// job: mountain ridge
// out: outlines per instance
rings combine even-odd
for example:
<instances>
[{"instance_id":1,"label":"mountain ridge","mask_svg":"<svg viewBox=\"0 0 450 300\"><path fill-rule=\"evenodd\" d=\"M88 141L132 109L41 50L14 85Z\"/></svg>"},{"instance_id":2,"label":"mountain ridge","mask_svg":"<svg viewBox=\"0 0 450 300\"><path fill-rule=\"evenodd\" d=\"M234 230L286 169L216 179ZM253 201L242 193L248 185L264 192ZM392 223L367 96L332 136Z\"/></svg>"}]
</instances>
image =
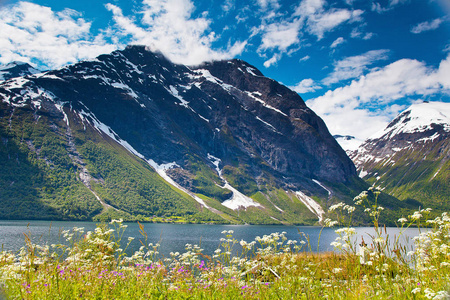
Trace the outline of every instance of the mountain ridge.
<instances>
[{"instance_id":1,"label":"mountain ridge","mask_svg":"<svg viewBox=\"0 0 450 300\"><path fill-rule=\"evenodd\" d=\"M450 138L450 104L442 102L429 102L414 104L397 116L386 128L364 142L359 149L350 155L356 165L361 177L370 183L381 186L390 194L402 200L411 199L417 200L435 209L448 209L449 205L448 200L450 193Z\"/></svg>"},{"instance_id":2,"label":"mountain ridge","mask_svg":"<svg viewBox=\"0 0 450 300\"><path fill-rule=\"evenodd\" d=\"M59 172L73 179L66 188L82 190L96 214L102 209L114 213L118 211L135 216L140 214L144 217L173 214L181 207L189 207L189 215L198 215L197 211L203 212L202 218L218 221L214 214L233 222L310 222L324 213L305 207L308 201L319 202L326 207L330 189L338 197L343 197L349 191L355 196L364 185L357 177L354 165L330 134L323 121L309 109L299 95L271 79L265 77L256 68L240 60L212 62L194 67L173 64L158 53L152 53L142 46L133 46L95 59L45 73L5 81L0 86L4 114L2 118L2 137L7 136L3 151L3 157L11 157L7 142L13 139L24 155L32 156L34 164L53 171L59 168L56 157L52 159L41 155L47 145L42 141L48 138L67 160L62 165L72 170L67 174L63 167ZM144 185L136 176L136 183L122 178L128 185L124 189L118 177L125 176L120 171L99 164L99 157L107 164L118 164L151 177L157 174L169 185L162 189L184 194L180 199L193 198L188 206L174 199L164 213L152 203L152 194L147 191L157 181L151 180ZM51 200L46 183L36 189L36 193ZM24 114L29 121L18 119L17 114ZM48 200L49 207L59 207ZM4 182L10 185L14 180L9 179ZM15 168L8 158L9 168ZM37 127L42 131L40 135L35 132ZM129 151L126 155L119 146ZM261 217L253 212L262 212Z\"/></svg>"}]
</instances>

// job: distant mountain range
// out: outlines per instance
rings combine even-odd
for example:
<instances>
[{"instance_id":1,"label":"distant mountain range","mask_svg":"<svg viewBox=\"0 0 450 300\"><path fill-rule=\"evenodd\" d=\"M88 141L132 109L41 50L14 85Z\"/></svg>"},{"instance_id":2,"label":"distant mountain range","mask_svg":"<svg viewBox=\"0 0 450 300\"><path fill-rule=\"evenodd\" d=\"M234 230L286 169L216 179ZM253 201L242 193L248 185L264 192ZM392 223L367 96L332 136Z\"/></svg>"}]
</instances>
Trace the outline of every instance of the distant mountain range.
<instances>
[{"instance_id":1,"label":"distant mountain range","mask_svg":"<svg viewBox=\"0 0 450 300\"><path fill-rule=\"evenodd\" d=\"M424 103L414 104L400 114L383 130L364 142L356 151L349 153L356 166L361 178L384 189L384 191L401 200L418 200L425 206L440 210L450 210L450 103L436 102Z\"/></svg>"},{"instance_id":2,"label":"distant mountain range","mask_svg":"<svg viewBox=\"0 0 450 300\"><path fill-rule=\"evenodd\" d=\"M355 166L330 133L321 119L307 107L300 96L272 79L266 77L256 68L241 60L215 61L195 67L173 64L160 54L152 52L143 46L131 46L119 51L57 70L39 73L28 65L18 64L1 70L4 81L0 83L0 219L107 219L113 217L144 220L170 219L189 222L299 224L313 224L322 218L327 206L338 200L349 201L368 185L358 177Z\"/></svg>"},{"instance_id":3,"label":"distant mountain range","mask_svg":"<svg viewBox=\"0 0 450 300\"><path fill-rule=\"evenodd\" d=\"M7 80L13 78L30 75L41 73L41 71L37 70L27 63L19 62L14 62L1 66L0 67L0 81Z\"/></svg>"}]
</instances>

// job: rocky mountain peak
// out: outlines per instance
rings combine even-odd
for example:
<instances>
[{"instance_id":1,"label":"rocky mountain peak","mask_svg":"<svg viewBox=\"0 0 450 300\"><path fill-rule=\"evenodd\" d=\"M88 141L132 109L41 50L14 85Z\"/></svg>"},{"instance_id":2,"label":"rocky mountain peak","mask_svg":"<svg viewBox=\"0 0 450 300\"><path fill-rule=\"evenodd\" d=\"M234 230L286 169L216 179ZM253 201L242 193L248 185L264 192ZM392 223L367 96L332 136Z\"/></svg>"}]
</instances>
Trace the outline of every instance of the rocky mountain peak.
<instances>
[{"instance_id":1,"label":"rocky mountain peak","mask_svg":"<svg viewBox=\"0 0 450 300\"><path fill-rule=\"evenodd\" d=\"M172 63L160 53L154 53L144 46L130 46L123 50L55 70L0 85L1 104L6 105L5 116L18 113L14 109L25 109L38 120L45 115L54 129L62 132L72 141L89 139L106 141L110 145L121 147L156 171L165 181L176 189L191 196L204 207L210 207L197 194L222 202L224 206L235 209L241 206L266 207L270 202L257 203L251 196L261 193L270 198L269 192L278 189L302 196L300 201L314 201L306 195L320 195L326 198L331 194L326 186L352 185L357 179L355 166L330 134L323 121L307 107L299 95L276 81L266 77L256 68L241 60L218 61L192 67ZM101 173L99 177L104 178L109 175ZM86 172L83 168L83 178L87 178ZM78 146L72 143L71 150Z\"/></svg>"},{"instance_id":2,"label":"rocky mountain peak","mask_svg":"<svg viewBox=\"0 0 450 300\"><path fill-rule=\"evenodd\" d=\"M384 129L367 140L355 151L350 154L358 170L361 177L371 182L384 187L395 196L401 199L412 198L434 205L436 201L448 197L448 181L450 173L450 103L438 102L414 104L401 113Z\"/></svg>"}]
</instances>

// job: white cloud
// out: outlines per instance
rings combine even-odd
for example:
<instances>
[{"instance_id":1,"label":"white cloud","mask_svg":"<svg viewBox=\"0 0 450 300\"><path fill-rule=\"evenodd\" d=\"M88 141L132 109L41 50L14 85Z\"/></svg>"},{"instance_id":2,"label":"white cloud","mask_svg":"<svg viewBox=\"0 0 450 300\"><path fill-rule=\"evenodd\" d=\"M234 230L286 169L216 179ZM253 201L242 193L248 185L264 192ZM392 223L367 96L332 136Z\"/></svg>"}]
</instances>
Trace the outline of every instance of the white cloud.
<instances>
[{"instance_id":1,"label":"white cloud","mask_svg":"<svg viewBox=\"0 0 450 300\"><path fill-rule=\"evenodd\" d=\"M322 117L333 134L347 134L355 136L360 139L364 139L383 128L402 107L398 106L392 106L397 100L412 97L421 97L434 94L450 94L450 55L445 60L441 61L439 68L432 68L417 60L401 59L382 68L374 70L368 74L352 81L349 85L328 91L322 96L307 101L307 105ZM372 107L383 107L384 104L392 109L381 112L371 112Z\"/></svg>"},{"instance_id":2,"label":"white cloud","mask_svg":"<svg viewBox=\"0 0 450 300\"><path fill-rule=\"evenodd\" d=\"M340 37L336 39L330 46L330 48L335 48L339 45L345 42L345 41L343 37Z\"/></svg>"},{"instance_id":3,"label":"white cloud","mask_svg":"<svg viewBox=\"0 0 450 300\"><path fill-rule=\"evenodd\" d=\"M378 61L382 60L386 60L388 58L389 50L382 49L380 50L373 50L357 56L348 57L334 63L334 69L322 82L327 85L339 82L343 80L351 79L356 78L362 75L367 69L367 67Z\"/></svg>"},{"instance_id":4,"label":"white cloud","mask_svg":"<svg viewBox=\"0 0 450 300\"><path fill-rule=\"evenodd\" d=\"M427 31L434 30L438 28L444 20L442 18L438 18L428 22L423 22L418 24L411 29L411 32L417 34Z\"/></svg>"},{"instance_id":5,"label":"white cloud","mask_svg":"<svg viewBox=\"0 0 450 300\"><path fill-rule=\"evenodd\" d=\"M257 4L259 5L262 10L266 10L271 7L272 9L276 10L280 8L280 3L279 5L278 0L256 0Z\"/></svg>"},{"instance_id":6,"label":"white cloud","mask_svg":"<svg viewBox=\"0 0 450 300\"><path fill-rule=\"evenodd\" d=\"M125 36L131 36L131 42L137 44L144 44L149 46L154 51L161 51L167 57L174 62L190 65L198 64L204 61L211 60L231 58L241 53L244 49L246 45L246 41L240 42L236 42L224 50L213 50L212 44L217 38L214 32L210 31L209 25L210 21L204 17L192 18L191 16L195 9L191 1L187 0L144 0L143 4L141 25L136 25L135 21L131 18L124 16L120 8L112 4L108 4L107 8L113 13L113 17L119 29L119 33Z\"/></svg>"},{"instance_id":7,"label":"white cloud","mask_svg":"<svg viewBox=\"0 0 450 300\"><path fill-rule=\"evenodd\" d=\"M235 1L233 0L226 0L224 4L220 7L222 7L222 10L226 11L224 12L228 12L233 9L234 9L235 5Z\"/></svg>"},{"instance_id":8,"label":"white cloud","mask_svg":"<svg viewBox=\"0 0 450 300\"><path fill-rule=\"evenodd\" d=\"M298 61L301 62L306 61L310 59L310 57L311 56L307 55L303 57Z\"/></svg>"},{"instance_id":9,"label":"white cloud","mask_svg":"<svg viewBox=\"0 0 450 300\"><path fill-rule=\"evenodd\" d=\"M382 7L380 3L376 2L372 2L371 10L376 12L380 14L387 12L395 8L395 6L399 5L404 4L410 1L411 0L389 0L388 4L386 7Z\"/></svg>"},{"instance_id":10,"label":"white cloud","mask_svg":"<svg viewBox=\"0 0 450 300\"><path fill-rule=\"evenodd\" d=\"M362 25L353 29L352 30L350 34L351 37L354 38L360 38L364 40L368 40L372 38L374 35L374 33L370 32L364 32L363 26L364 27L367 25L365 24Z\"/></svg>"},{"instance_id":11,"label":"white cloud","mask_svg":"<svg viewBox=\"0 0 450 300\"><path fill-rule=\"evenodd\" d=\"M345 22L351 22L360 21L363 11L361 10L353 10L332 8L327 10L326 7L326 1L322 0L303 0L297 8L294 15L300 16L307 21L306 22L308 32L316 36L319 40L323 38L324 34L333 30Z\"/></svg>"},{"instance_id":12,"label":"white cloud","mask_svg":"<svg viewBox=\"0 0 450 300\"><path fill-rule=\"evenodd\" d=\"M271 58L263 63L264 67L268 68L269 67L272 65L276 64L281 57L282 55L279 53L275 53Z\"/></svg>"},{"instance_id":13,"label":"white cloud","mask_svg":"<svg viewBox=\"0 0 450 300\"><path fill-rule=\"evenodd\" d=\"M298 83L297 85L289 87L292 90L296 92L301 94L306 93L313 92L317 90L322 88L322 87L316 84L313 79L308 78L310 79L305 79Z\"/></svg>"},{"instance_id":14,"label":"white cloud","mask_svg":"<svg viewBox=\"0 0 450 300\"><path fill-rule=\"evenodd\" d=\"M20 2L13 6L8 6L0 8L0 63L6 63L16 60L33 63L38 60L41 68L54 68L84 59L92 58L102 53L113 51L118 47L107 43L102 35L94 36L90 33L91 23L84 20L78 12L68 9L58 12L54 12L50 8L26 2Z\"/></svg>"},{"instance_id":15,"label":"white cloud","mask_svg":"<svg viewBox=\"0 0 450 300\"><path fill-rule=\"evenodd\" d=\"M286 53L290 55L301 49L300 40L303 36L305 32L315 36L320 40L324 37L325 33L329 32L346 22L351 22L362 21L363 10L353 10L333 8L328 8L326 0L302 0L295 10L290 16L277 14L271 14L269 18L264 18L261 26L252 28L251 38L261 34L261 43L257 50L260 55L266 57L268 53L272 52L271 58L264 63L266 67L275 64ZM267 8L271 2L279 4L277 1L259 0L258 2L261 8ZM284 18L281 21L276 19L281 16ZM276 6L274 3L270 5ZM276 55L272 54L276 51Z\"/></svg>"},{"instance_id":16,"label":"white cloud","mask_svg":"<svg viewBox=\"0 0 450 300\"><path fill-rule=\"evenodd\" d=\"M41 68L57 68L69 63L73 63L121 48L130 43L148 45L153 51L160 51L175 62L187 64L198 64L206 60L231 58L241 53L246 45L246 41L229 43L226 49L214 50L212 45L218 38L215 33L209 28L210 20L203 16L195 18L191 17L195 9L194 5L188 0L143 0L141 10L137 15L142 17L138 20L124 15L120 7L112 4L105 4L106 9L112 12L113 26L96 35L92 34L91 23L83 18L81 14L73 10L66 9L57 13L50 8L27 2L19 2L15 5L0 7L0 63L4 64L16 60L24 61L29 63L38 62Z\"/></svg>"},{"instance_id":17,"label":"white cloud","mask_svg":"<svg viewBox=\"0 0 450 300\"><path fill-rule=\"evenodd\" d=\"M444 47L443 52L450 52L450 44L448 44Z\"/></svg>"},{"instance_id":18,"label":"white cloud","mask_svg":"<svg viewBox=\"0 0 450 300\"><path fill-rule=\"evenodd\" d=\"M258 50L277 49L281 51L286 51L287 48L300 42L298 35L301 24L299 20L294 20L296 21L290 22L274 23L267 26L264 30L265 31L262 37L262 43Z\"/></svg>"}]
</instances>

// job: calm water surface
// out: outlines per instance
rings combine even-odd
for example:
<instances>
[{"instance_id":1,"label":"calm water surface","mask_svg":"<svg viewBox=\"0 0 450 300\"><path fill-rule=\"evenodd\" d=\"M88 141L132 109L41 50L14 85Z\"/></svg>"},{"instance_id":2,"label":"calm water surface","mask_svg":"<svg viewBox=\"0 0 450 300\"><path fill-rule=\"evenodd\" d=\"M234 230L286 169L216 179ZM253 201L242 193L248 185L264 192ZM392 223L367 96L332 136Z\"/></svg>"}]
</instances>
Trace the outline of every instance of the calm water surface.
<instances>
[{"instance_id":1,"label":"calm water surface","mask_svg":"<svg viewBox=\"0 0 450 300\"><path fill-rule=\"evenodd\" d=\"M225 230L234 230L233 237L239 241L243 240L250 242L254 240L256 236L268 235L272 233L285 231L288 239L300 241L309 238L312 250L321 252L334 250L330 244L337 236L332 228L323 228L318 248L319 235L322 228L313 226L279 226L249 225L211 225L189 224L162 224L144 223L144 228L148 236L148 243L160 243L160 253L166 257L172 252L184 252L187 243L200 245L204 249L203 253L209 255L213 254L220 244L220 238L225 237L221 232ZM96 226L95 222L39 221L0 221L0 245L5 250L16 251L25 245L25 234L31 238L34 243L43 244L63 243L65 241L59 232L76 227L85 227L85 232L94 230ZM128 237L135 237L129 249L133 251L138 249L141 245L139 240L145 241L139 231L138 223L126 223L128 226L123 237L123 246L125 246ZM374 232L372 228L366 227L356 227L358 242L363 238L369 245L370 235ZM411 246L411 237L418 235L418 229L413 228L407 230L400 241ZM398 236L399 228L388 228L387 232L391 240Z\"/></svg>"}]
</instances>

